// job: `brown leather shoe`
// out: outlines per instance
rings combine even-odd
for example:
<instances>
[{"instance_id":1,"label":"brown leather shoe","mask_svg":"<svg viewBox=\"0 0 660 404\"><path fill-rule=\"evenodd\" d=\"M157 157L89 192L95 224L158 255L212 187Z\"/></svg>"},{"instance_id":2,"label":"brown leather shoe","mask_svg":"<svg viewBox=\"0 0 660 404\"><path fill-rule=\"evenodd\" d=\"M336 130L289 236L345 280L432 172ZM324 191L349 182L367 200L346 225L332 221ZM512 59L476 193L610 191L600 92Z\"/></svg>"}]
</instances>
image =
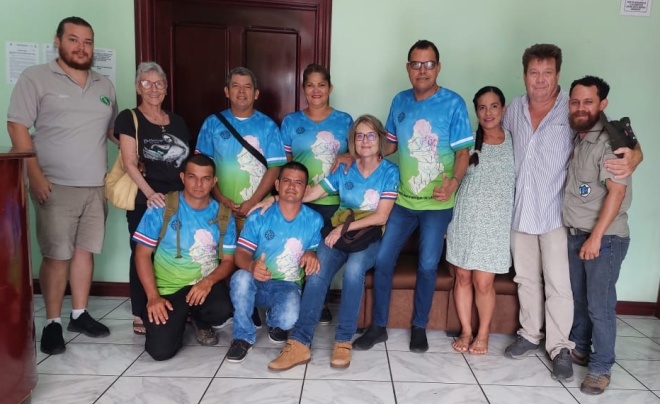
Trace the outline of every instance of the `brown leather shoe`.
<instances>
[{"instance_id":1,"label":"brown leather shoe","mask_svg":"<svg viewBox=\"0 0 660 404\"><path fill-rule=\"evenodd\" d=\"M269 363L268 368L275 371L282 371L290 369L296 366L310 362L311 356L310 348L307 346L295 340L290 339L286 341L286 345L282 350L279 357Z\"/></svg>"},{"instance_id":2,"label":"brown leather shoe","mask_svg":"<svg viewBox=\"0 0 660 404\"><path fill-rule=\"evenodd\" d=\"M352 342L335 342L335 343L330 363L330 366L334 368L347 368L350 364L352 352Z\"/></svg>"}]
</instances>

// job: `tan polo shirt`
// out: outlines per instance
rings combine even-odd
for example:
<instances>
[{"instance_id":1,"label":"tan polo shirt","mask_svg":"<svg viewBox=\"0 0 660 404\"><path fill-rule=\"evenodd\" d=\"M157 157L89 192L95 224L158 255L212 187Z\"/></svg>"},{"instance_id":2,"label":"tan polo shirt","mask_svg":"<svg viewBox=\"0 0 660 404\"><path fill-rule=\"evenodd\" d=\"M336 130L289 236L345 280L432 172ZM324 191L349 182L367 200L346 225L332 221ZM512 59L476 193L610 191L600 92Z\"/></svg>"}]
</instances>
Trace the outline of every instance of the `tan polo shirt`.
<instances>
[{"instance_id":1,"label":"tan polo shirt","mask_svg":"<svg viewBox=\"0 0 660 404\"><path fill-rule=\"evenodd\" d=\"M13 90L7 116L8 121L18 123L28 128L34 128L32 138L38 162L44 174L52 183L68 186L90 187L103 186L107 167L107 132L113 128L117 112L117 106L115 90L110 80L91 69L86 84L83 89L61 69L54 59L46 64L29 67L20 76Z\"/></svg>"},{"instance_id":2,"label":"tan polo shirt","mask_svg":"<svg viewBox=\"0 0 660 404\"><path fill-rule=\"evenodd\" d=\"M627 221L627 212L632 202L632 181L630 177L621 180L615 179L612 174L605 170L604 161L617 158L612 152L609 142L609 137L603 126L599 121L581 141L577 136L573 155L569 163L568 174L562 210L564 226L591 232L599 217L603 204L608 192L604 182L608 179L627 186L626 193L618 214L604 234L625 237L629 237L629 229Z\"/></svg>"}]
</instances>

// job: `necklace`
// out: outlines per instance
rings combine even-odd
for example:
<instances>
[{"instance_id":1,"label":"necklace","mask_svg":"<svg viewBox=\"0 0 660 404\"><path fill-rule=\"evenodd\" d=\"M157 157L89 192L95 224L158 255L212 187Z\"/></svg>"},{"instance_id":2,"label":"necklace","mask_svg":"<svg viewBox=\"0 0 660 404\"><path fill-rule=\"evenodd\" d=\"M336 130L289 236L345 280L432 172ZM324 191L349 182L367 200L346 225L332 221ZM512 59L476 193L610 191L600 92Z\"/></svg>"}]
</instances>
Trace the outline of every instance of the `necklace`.
<instances>
[{"instance_id":1,"label":"necklace","mask_svg":"<svg viewBox=\"0 0 660 404\"><path fill-rule=\"evenodd\" d=\"M143 115L146 117L149 122L155 125L160 126L162 133L166 133L165 126L169 123L160 123L167 119L167 115L161 111L158 115L158 119L155 119L155 118L148 115L143 111Z\"/></svg>"}]
</instances>

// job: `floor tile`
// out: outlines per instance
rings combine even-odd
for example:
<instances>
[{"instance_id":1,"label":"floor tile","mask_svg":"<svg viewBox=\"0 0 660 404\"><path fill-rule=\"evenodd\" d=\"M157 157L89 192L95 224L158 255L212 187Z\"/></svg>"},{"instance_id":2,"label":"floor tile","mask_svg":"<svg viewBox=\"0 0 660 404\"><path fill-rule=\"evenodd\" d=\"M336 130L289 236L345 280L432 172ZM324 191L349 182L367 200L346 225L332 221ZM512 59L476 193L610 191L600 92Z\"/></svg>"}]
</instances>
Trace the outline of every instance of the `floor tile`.
<instances>
[{"instance_id":1,"label":"floor tile","mask_svg":"<svg viewBox=\"0 0 660 404\"><path fill-rule=\"evenodd\" d=\"M520 360L516 360L495 356L478 356L466 355L469 364L476 377L480 384L497 385L538 386L556 387L561 385L556 381L551 378L550 371L538 357L527 357Z\"/></svg>"},{"instance_id":2,"label":"floor tile","mask_svg":"<svg viewBox=\"0 0 660 404\"><path fill-rule=\"evenodd\" d=\"M634 377L646 386L649 390L660 390L660 361L638 360L619 360L617 357L617 363Z\"/></svg>"},{"instance_id":3,"label":"floor tile","mask_svg":"<svg viewBox=\"0 0 660 404\"><path fill-rule=\"evenodd\" d=\"M660 319L656 318L635 318L631 319L626 319L625 322L632 327L643 334L645 336L651 338L660 338Z\"/></svg>"},{"instance_id":4,"label":"floor tile","mask_svg":"<svg viewBox=\"0 0 660 404\"><path fill-rule=\"evenodd\" d=\"M59 404L94 403L103 392L116 380L116 376L65 375L44 374L39 374L37 385L32 393L32 404Z\"/></svg>"},{"instance_id":5,"label":"floor tile","mask_svg":"<svg viewBox=\"0 0 660 404\"><path fill-rule=\"evenodd\" d=\"M306 379L328 380L332 379L345 380L386 381L391 381L387 355L385 351L353 351L351 362L349 368L339 369L330 367L331 350L314 348L312 351L312 360L307 366Z\"/></svg>"},{"instance_id":6,"label":"floor tile","mask_svg":"<svg viewBox=\"0 0 660 404\"><path fill-rule=\"evenodd\" d=\"M476 385L452 384L430 383L396 382L394 384L396 398L398 404L413 404L432 403L455 404L472 403L470 404L488 403L480 387Z\"/></svg>"},{"instance_id":7,"label":"floor tile","mask_svg":"<svg viewBox=\"0 0 660 404\"><path fill-rule=\"evenodd\" d=\"M324 381L318 380L305 380L300 404L312 404L316 403L321 404L331 403L354 404L384 404L395 403L394 395L392 389L392 382L387 382L331 380Z\"/></svg>"},{"instance_id":8,"label":"floor tile","mask_svg":"<svg viewBox=\"0 0 660 404\"><path fill-rule=\"evenodd\" d=\"M265 404L269 403L278 404L295 404L299 403L303 383L302 379L298 380L252 379L247 378L216 378L212 382L209 388L205 394L200 404L241 404L252 403Z\"/></svg>"},{"instance_id":9,"label":"floor tile","mask_svg":"<svg viewBox=\"0 0 660 404\"><path fill-rule=\"evenodd\" d=\"M616 390L609 388L601 395L587 395L579 391L579 388L570 388L569 390L572 395L577 399L580 404L660 404L660 399L650 391L620 390Z\"/></svg>"},{"instance_id":10,"label":"floor tile","mask_svg":"<svg viewBox=\"0 0 660 404\"><path fill-rule=\"evenodd\" d=\"M634 328L626 322L631 320L627 320L617 319L617 326L616 324L617 330L616 335L621 337L625 336L636 337L645 337L641 332Z\"/></svg>"},{"instance_id":11,"label":"floor tile","mask_svg":"<svg viewBox=\"0 0 660 404\"><path fill-rule=\"evenodd\" d=\"M574 397L564 388L558 385L560 387L539 387L517 386L484 385L482 388L488 399L490 404L528 404L532 403L555 404L560 404L577 403Z\"/></svg>"},{"instance_id":12,"label":"floor tile","mask_svg":"<svg viewBox=\"0 0 660 404\"><path fill-rule=\"evenodd\" d=\"M128 369L124 375L128 376L174 377L213 377L216 373L226 354L228 348L224 347L185 346L172 358L165 361L155 361L148 353L144 352Z\"/></svg>"},{"instance_id":13,"label":"floor tile","mask_svg":"<svg viewBox=\"0 0 660 404\"><path fill-rule=\"evenodd\" d=\"M448 354L440 353L426 353L422 354L409 352L396 352L388 352L393 381L400 382L425 382L448 383L476 384L476 381L465 360L463 355L455 353Z\"/></svg>"},{"instance_id":14,"label":"floor tile","mask_svg":"<svg viewBox=\"0 0 660 404\"><path fill-rule=\"evenodd\" d=\"M429 348L428 353L457 353L452 349L451 345L454 340L452 337L448 337L444 331L434 330L428 330L427 333ZM387 349L389 351L401 351L410 352L409 346L410 340L410 329L388 329L388 339L386 343Z\"/></svg>"},{"instance_id":15,"label":"floor tile","mask_svg":"<svg viewBox=\"0 0 660 404\"><path fill-rule=\"evenodd\" d=\"M293 379L302 380L305 375L305 365L295 367L289 370L281 372L270 371L267 367L268 363L280 355L280 349L274 348L265 348L253 347L247 356L243 363L231 363L226 360L224 360L216 377L241 378L287 379Z\"/></svg>"},{"instance_id":16,"label":"floor tile","mask_svg":"<svg viewBox=\"0 0 660 404\"><path fill-rule=\"evenodd\" d=\"M35 313L45 307L45 304L42 295L34 295L33 298L34 309Z\"/></svg>"},{"instance_id":17,"label":"floor tile","mask_svg":"<svg viewBox=\"0 0 660 404\"><path fill-rule=\"evenodd\" d=\"M131 303L129 299L118 306L104 317L104 319L111 319L132 320L134 317L132 313Z\"/></svg>"},{"instance_id":18,"label":"floor tile","mask_svg":"<svg viewBox=\"0 0 660 404\"><path fill-rule=\"evenodd\" d=\"M145 338L143 335L137 335L133 333L132 320L122 320L106 319L102 319L102 323L110 329L110 335L106 337L98 338L89 337L83 334L79 334L69 342L72 344L80 343L101 344L139 345L144 346Z\"/></svg>"},{"instance_id":19,"label":"floor tile","mask_svg":"<svg viewBox=\"0 0 660 404\"><path fill-rule=\"evenodd\" d=\"M88 304L87 310L93 318L98 320L102 318L108 314L113 311L126 301L126 298L97 297L90 297Z\"/></svg>"},{"instance_id":20,"label":"floor tile","mask_svg":"<svg viewBox=\"0 0 660 404\"><path fill-rule=\"evenodd\" d=\"M617 360L642 360L646 359L655 360L660 360L660 345L647 338L623 337L617 337L616 341L615 352Z\"/></svg>"},{"instance_id":21,"label":"floor tile","mask_svg":"<svg viewBox=\"0 0 660 404\"><path fill-rule=\"evenodd\" d=\"M58 374L115 375L120 375L144 350L143 346L129 345L97 344L68 344L66 352L62 354L50 356L38 365L37 369L39 373Z\"/></svg>"},{"instance_id":22,"label":"floor tile","mask_svg":"<svg viewBox=\"0 0 660 404\"><path fill-rule=\"evenodd\" d=\"M95 404L122 404L127 403L136 404L140 403L145 404L167 404L198 403L212 380L212 378L157 377L120 377L101 397Z\"/></svg>"}]
</instances>

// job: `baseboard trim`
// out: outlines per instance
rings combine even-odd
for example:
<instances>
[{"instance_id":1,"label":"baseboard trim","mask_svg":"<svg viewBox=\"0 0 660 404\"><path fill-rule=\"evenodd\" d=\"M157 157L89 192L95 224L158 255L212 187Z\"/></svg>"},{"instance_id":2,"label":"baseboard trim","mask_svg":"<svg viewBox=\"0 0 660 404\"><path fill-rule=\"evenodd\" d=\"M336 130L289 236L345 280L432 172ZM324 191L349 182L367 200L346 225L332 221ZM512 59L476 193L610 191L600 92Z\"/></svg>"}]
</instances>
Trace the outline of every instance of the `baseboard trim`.
<instances>
[{"instance_id":1,"label":"baseboard trim","mask_svg":"<svg viewBox=\"0 0 660 404\"><path fill-rule=\"evenodd\" d=\"M616 313L620 315L633 315L652 316L656 315L656 308L657 304L652 302L641 302L619 301L616 307Z\"/></svg>"},{"instance_id":2,"label":"baseboard trim","mask_svg":"<svg viewBox=\"0 0 660 404\"><path fill-rule=\"evenodd\" d=\"M95 296L103 296L126 297L130 297L130 289L128 283L116 282L93 282L90 291L90 295ZM619 301L616 307L617 314L624 315L629 315L652 316L656 315L657 304L652 302L641 302ZM341 297L341 290L333 289L329 291L328 301L333 304L339 304ZM40 294L41 291L38 279L33 279L34 293ZM71 294L68 285L65 294Z\"/></svg>"}]
</instances>

